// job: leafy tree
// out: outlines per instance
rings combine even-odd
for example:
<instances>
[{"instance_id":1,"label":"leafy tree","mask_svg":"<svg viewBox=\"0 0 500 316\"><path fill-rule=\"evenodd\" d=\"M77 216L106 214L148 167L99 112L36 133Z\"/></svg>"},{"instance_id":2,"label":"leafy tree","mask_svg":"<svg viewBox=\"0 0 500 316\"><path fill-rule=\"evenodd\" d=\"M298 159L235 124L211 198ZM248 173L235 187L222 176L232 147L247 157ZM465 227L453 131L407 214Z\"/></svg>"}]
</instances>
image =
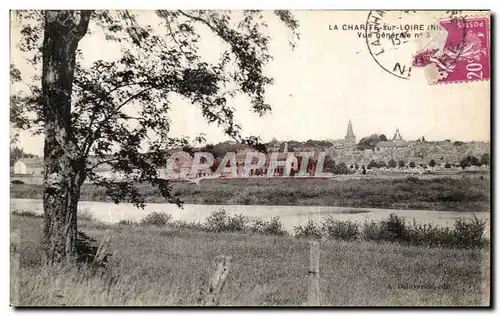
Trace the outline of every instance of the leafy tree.
<instances>
[{"instance_id":1,"label":"leafy tree","mask_svg":"<svg viewBox=\"0 0 500 316\"><path fill-rule=\"evenodd\" d=\"M426 137L422 136L422 142L426 142L425 138Z\"/></svg>"},{"instance_id":2,"label":"leafy tree","mask_svg":"<svg viewBox=\"0 0 500 316\"><path fill-rule=\"evenodd\" d=\"M434 159L431 159L429 163L430 168L431 167L435 167L436 165L436 163Z\"/></svg>"},{"instance_id":3,"label":"leafy tree","mask_svg":"<svg viewBox=\"0 0 500 316\"><path fill-rule=\"evenodd\" d=\"M451 168L451 165L447 162L444 167L447 168Z\"/></svg>"},{"instance_id":4,"label":"leafy tree","mask_svg":"<svg viewBox=\"0 0 500 316\"><path fill-rule=\"evenodd\" d=\"M349 174L353 173L351 171L344 162L339 163L341 164L336 165L334 169L333 168L333 173L336 174Z\"/></svg>"},{"instance_id":5,"label":"leafy tree","mask_svg":"<svg viewBox=\"0 0 500 316\"><path fill-rule=\"evenodd\" d=\"M388 140L385 134L381 134L379 137L379 140L382 141L387 141Z\"/></svg>"},{"instance_id":6,"label":"leafy tree","mask_svg":"<svg viewBox=\"0 0 500 316\"><path fill-rule=\"evenodd\" d=\"M490 155L487 153L483 153L485 154L481 155L480 161L482 165L484 165L488 166L490 163Z\"/></svg>"},{"instance_id":7,"label":"leafy tree","mask_svg":"<svg viewBox=\"0 0 500 316\"><path fill-rule=\"evenodd\" d=\"M371 160L367 166L367 169L378 168L379 168L378 164L373 160Z\"/></svg>"},{"instance_id":8,"label":"leafy tree","mask_svg":"<svg viewBox=\"0 0 500 316\"><path fill-rule=\"evenodd\" d=\"M374 149L378 142L380 141L379 136L380 135L374 134L370 135L370 136L362 138L359 142L357 146L357 149L360 150L370 149Z\"/></svg>"},{"instance_id":9,"label":"leafy tree","mask_svg":"<svg viewBox=\"0 0 500 316\"><path fill-rule=\"evenodd\" d=\"M335 168L336 168L336 164L335 160L331 159L330 156L326 155L324 161L323 170L327 172L334 172Z\"/></svg>"},{"instance_id":10,"label":"leafy tree","mask_svg":"<svg viewBox=\"0 0 500 316\"><path fill-rule=\"evenodd\" d=\"M136 13L125 11L18 11L14 13L21 28L21 38L18 45L22 52L30 55L29 59L36 73L28 82L32 82L29 95L18 95L11 104L11 122L18 128L29 128L35 133L44 134L44 233L45 257L48 263L76 259L75 244L77 233L77 209L82 184L87 180L105 188L106 192L115 203L126 201L138 207L144 207L144 197L134 183L150 183L159 190L167 202L180 204L179 200L171 196L168 181L159 177L156 167L165 165L167 149L185 146L185 141L167 136L170 124L168 115L172 95L178 95L200 107L203 115L208 122L218 124L229 137L250 146L259 144L257 137L242 137L241 128L234 120L234 96L248 95L253 111L262 116L270 110L270 105L264 102L265 90L273 82L263 71L271 56L268 49L270 38L265 31L267 25L261 11L244 11L239 15L226 11L156 11L155 28L140 23ZM89 66L82 63L83 52L78 50L79 41L90 32L96 30L104 33L106 39L120 45L121 55L114 60L97 60ZM225 43L225 50L216 62L204 60L199 48L199 31L203 28ZM95 168L104 163L109 164L113 171L122 175L122 181L105 179L95 172ZM295 33L298 23L288 11L275 11L276 16ZM29 113L35 114L36 119L30 119Z\"/></svg>"},{"instance_id":11,"label":"leafy tree","mask_svg":"<svg viewBox=\"0 0 500 316\"><path fill-rule=\"evenodd\" d=\"M388 167L391 168L395 168L397 166L397 162L393 159L390 159L388 163Z\"/></svg>"},{"instance_id":12,"label":"leafy tree","mask_svg":"<svg viewBox=\"0 0 500 316\"><path fill-rule=\"evenodd\" d=\"M411 168L415 168L416 166L415 162L413 161L412 160L409 164L410 169Z\"/></svg>"},{"instance_id":13,"label":"leafy tree","mask_svg":"<svg viewBox=\"0 0 500 316\"><path fill-rule=\"evenodd\" d=\"M386 162L382 160L377 163L378 167L379 168L383 168L387 166Z\"/></svg>"},{"instance_id":14,"label":"leafy tree","mask_svg":"<svg viewBox=\"0 0 500 316\"><path fill-rule=\"evenodd\" d=\"M481 162L477 157L469 155L461 160L460 163L460 168L461 166L463 170L464 169L467 167L474 166L481 166Z\"/></svg>"},{"instance_id":15,"label":"leafy tree","mask_svg":"<svg viewBox=\"0 0 500 316\"><path fill-rule=\"evenodd\" d=\"M34 154L28 153L25 152L24 149L23 149L16 146L10 148L10 166L13 166L15 162L21 158L31 158L36 157Z\"/></svg>"},{"instance_id":16,"label":"leafy tree","mask_svg":"<svg viewBox=\"0 0 500 316\"><path fill-rule=\"evenodd\" d=\"M399 168L404 168L406 165L405 161L403 160L399 160L398 164Z\"/></svg>"}]
</instances>

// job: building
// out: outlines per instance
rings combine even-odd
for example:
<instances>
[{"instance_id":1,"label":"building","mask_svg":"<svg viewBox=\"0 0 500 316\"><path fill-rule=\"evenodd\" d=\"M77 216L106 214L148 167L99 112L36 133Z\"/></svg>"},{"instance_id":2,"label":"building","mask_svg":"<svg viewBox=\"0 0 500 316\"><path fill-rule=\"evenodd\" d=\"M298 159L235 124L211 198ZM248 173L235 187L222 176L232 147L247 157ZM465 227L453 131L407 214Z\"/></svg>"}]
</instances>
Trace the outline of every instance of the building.
<instances>
[{"instance_id":1,"label":"building","mask_svg":"<svg viewBox=\"0 0 500 316\"><path fill-rule=\"evenodd\" d=\"M354 150L356 146L356 137L353 131L353 126L351 120L349 120L346 134L343 139L337 139L331 140L332 146L328 149L345 149Z\"/></svg>"},{"instance_id":2,"label":"building","mask_svg":"<svg viewBox=\"0 0 500 316\"><path fill-rule=\"evenodd\" d=\"M351 120L349 120L348 125L348 127L346 135L344 138L344 142L346 146L355 146L356 144L356 137L353 132L353 129Z\"/></svg>"},{"instance_id":3,"label":"building","mask_svg":"<svg viewBox=\"0 0 500 316\"><path fill-rule=\"evenodd\" d=\"M378 142L376 146L375 147L377 151L384 151L396 149L401 148L405 148L409 146L408 142L405 141L402 137L400 133L399 128L397 128L392 140Z\"/></svg>"},{"instance_id":4,"label":"building","mask_svg":"<svg viewBox=\"0 0 500 316\"><path fill-rule=\"evenodd\" d=\"M35 157L33 158L22 158L18 160L14 163L13 174L17 174L42 175L44 170L43 159L44 158L39 157Z\"/></svg>"}]
</instances>

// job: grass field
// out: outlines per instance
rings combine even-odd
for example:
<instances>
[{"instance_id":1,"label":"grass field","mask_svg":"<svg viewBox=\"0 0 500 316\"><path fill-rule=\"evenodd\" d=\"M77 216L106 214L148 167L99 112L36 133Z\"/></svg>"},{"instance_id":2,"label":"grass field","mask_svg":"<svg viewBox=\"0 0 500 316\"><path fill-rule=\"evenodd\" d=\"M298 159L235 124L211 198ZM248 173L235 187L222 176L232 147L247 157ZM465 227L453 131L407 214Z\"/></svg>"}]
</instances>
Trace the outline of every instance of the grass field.
<instances>
[{"instance_id":1,"label":"grass field","mask_svg":"<svg viewBox=\"0 0 500 316\"><path fill-rule=\"evenodd\" d=\"M196 204L233 204L256 205L260 204L275 205L310 205L412 209L444 210L449 211L470 211L474 212L489 211L490 197L490 178L486 177L443 178L421 179L413 177L394 179L351 179L340 181L321 179L276 178L264 179L202 180L199 185L188 183L174 183L172 193L184 202ZM40 199L42 195L42 186L34 185L19 184L11 186L11 198L25 198ZM82 200L93 201L110 201L103 189L89 185L85 185L82 190ZM165 201L154 188L141 184L140 189L146 197L146 201L152 203L161 203Z\"/></svg>"},{"instance_id":2,"label":"grass field","mask_svg":"<svg viewBox=\"0 0 500 316\"><path fill-rule=\"evenodd\" d=\"M88 270L77 271L74 267L41 267L40 241L42 237L42 220L36 217L11 215L11 269L12 303L17 305L190 305L198 303L200 290L207 279L212 259L219 254L233 255L233 264L220 300L220 305L301 305L306 301L309 260L308 240L282 236L269 236L245 233L212 233L182 229L111 225L105 225L88 218L80 221L80 228L91 237L101 240L106 236L111 236L109 249L113 253L103 274L95 275ZM385 306L404 305L447 306L488 304L489 272L489 250L433 248L407 246L396 243L352 242L330 241L321 241L320 280L321 305L356 305Z\"/></svg>"}]
</instances>

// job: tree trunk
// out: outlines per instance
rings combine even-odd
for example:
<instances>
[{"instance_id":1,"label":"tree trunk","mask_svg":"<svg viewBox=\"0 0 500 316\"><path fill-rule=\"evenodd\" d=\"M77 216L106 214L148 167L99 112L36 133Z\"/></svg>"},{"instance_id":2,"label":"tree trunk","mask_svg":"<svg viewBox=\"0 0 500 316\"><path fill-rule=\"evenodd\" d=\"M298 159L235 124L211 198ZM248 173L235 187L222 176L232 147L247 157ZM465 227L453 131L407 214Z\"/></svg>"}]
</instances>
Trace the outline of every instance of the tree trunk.
<instances>
[{"instance_id":1,"label":"tree trunk","mask_svg":"<svg viewBox=\"0 0 500 316\"><path fill-rule=\"evenodd\" d=\"M59 262L64 260L71 261L75 258L75 241L77 229L77 221L76 216L81 184L83 180L80 160L77 145L72 132L71 123L71 97L77 47L80 40L86 33L91 13L90 11L46 11L43 50L42 86L45 129L44 158L44 191L43 196L44 218L44 234L45 260L49 263Z\"/></svg>"}]
</instances>

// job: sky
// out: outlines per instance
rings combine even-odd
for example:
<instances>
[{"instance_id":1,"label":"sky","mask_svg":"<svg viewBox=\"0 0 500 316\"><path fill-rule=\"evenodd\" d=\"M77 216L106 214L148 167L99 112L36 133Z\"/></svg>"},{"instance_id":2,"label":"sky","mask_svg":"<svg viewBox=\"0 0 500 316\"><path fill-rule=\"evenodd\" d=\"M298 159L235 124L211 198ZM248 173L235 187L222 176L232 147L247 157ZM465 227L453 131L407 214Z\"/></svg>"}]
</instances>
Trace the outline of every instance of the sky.
<instances>
[{"instance_id":1,"label":"sky","mask_svg":"<svg viewBox=\"0 0 500 316\"><path fill-rule=\"evenodd\" d=\"M274 58L266 67L265 73L274 78L274 84L267 89L266 100L272 107L272 112L262 117L250 111L248 99L244 97L237 97L234 104L237 110L235 117L242 126L244 135L258 135L266 142L274 138L279 140L338 139L344 137L350 118L357 140L374 133L392 136L397 127L405 140L414 140L423 136L428 140L489 141L490 129L490 81L484 81L433 85L428 83L423 69L412 68L411 79L407 80L391 75L376 62L370 53L365 38L360 37L357 30L342 30L342 27L365 25L368 15L368 11L294 11L294 15L299 21L300 39L293 50L289 44L292 34L269 12L264 12L271 37L270 51ZM172 136L188 136L192 138L203 132L210 143L228 140L220 128L206 123L199 108L178 97L173 97L170 117L173 123L171 132ZM80 44L86 64L98 59L116 59L120 49L114 44L107 43L98 31L83 38ZM413 54L425 44L423 39L412 39L397 51L384 40L388 52L377 60L385 66L397 60L410 61ZM388 14L386 18L389 24L394 22L402 25L431 24L443 18L442 13L428 11L409 16L398 14ZM216 58L222 50L222 43L207 30L200 27L202 40L201 51L208 60ZM43 154L43 139L22 131L19 144L27 151L39 155ZM33 70L24 63L21 55L15 49L19 29L11 28L11 58L24 74ZM143 21L154 21L155 15L150 11L142 11L137 13Z\"/></svg>"}]
</instances>

